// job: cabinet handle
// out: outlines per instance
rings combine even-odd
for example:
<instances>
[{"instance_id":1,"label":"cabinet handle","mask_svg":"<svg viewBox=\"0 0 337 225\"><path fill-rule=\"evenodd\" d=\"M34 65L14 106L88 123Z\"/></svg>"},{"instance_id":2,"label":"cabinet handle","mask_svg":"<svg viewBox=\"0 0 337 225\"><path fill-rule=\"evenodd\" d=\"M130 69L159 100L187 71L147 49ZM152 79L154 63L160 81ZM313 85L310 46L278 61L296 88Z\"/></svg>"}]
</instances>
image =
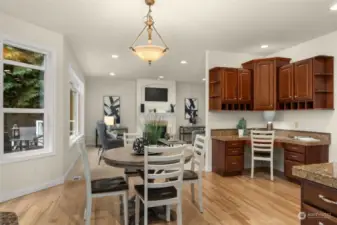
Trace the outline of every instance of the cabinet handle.
<instances>
[{"instance_id":1,"label":"cabinet handle","mask_svg":"<svg viewBox=\"0 0 337 225\"><path fill-rule=\"evenodd\" d=\"M322 195L320 194L317 196L323 201L327 203L337 205L337 202L332 200L328 199Z\"/></svg>"},{"instance_id":2,"label":"cabinet handle","mask_svg":"<svg viewBox=\"0 0 337 225\"><path fill-rule=\"evenodd\" d=\"M293 96L296 98L297 98L297 95Z\"/></svg>"},{"instance_id":3,"label":"cabinet handle","mask_svg":"<svg viewBox=\"0 0 337 225\"><path fill-rule=\"evenodd\" d=\"M297 158L297 156L291 155L292 158Z\"/></svg>"},{"instance_id":4,"label":"cabinet handle","mask_svg":"<svg viewBox=\"0 0 337 225\"><path fill-rule=\"evenodd\" d=\"M324 225L324 223L319 221L318 225Z\"/></svg>"},{"instance_id":5,"label":"cabinet handle","mask_svg":"<svg viewBox=\"0 0 337 225\"><path fill-rule=\"evenodd\" d=\"M236 165L237 163L236 162L232 162L232 165Z\"/></svg>"}]
</instances>

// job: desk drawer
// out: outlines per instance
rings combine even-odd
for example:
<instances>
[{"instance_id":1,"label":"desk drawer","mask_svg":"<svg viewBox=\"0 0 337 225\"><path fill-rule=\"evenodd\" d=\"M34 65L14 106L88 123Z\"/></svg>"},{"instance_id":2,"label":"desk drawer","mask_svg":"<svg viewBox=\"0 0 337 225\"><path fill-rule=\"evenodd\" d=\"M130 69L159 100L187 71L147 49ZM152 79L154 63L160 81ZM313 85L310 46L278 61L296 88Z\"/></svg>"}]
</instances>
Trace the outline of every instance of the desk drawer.
<instances>
[{"instance_id":1,"label":"desk drawer","mask_svg":"<svg viewBox=\"0 0 337 225\"><path fill-rule=\"evenodd\" d=\"M305 152L305 146L298 145L292 144L285 144L284 146L285 150L293 152L296 152L304 154Z\"/></svg>"},{"instance_id":2,"label":"desk drawer","mask_svg":"<svg viewBox=\"0 0 337 225\"><path fill-rule=\"evenodd\" d=\"M305 161L305 159L304 154L294 152L286 151L285 152L285 159L292 161L294 161L304 163Z\"/></svg>"},{"instance_id":3,"label":"desk drawer","mask_svg":"<svg viewBox=\"0 0 337 225\"><path fill-rule=\"evenodd\" d=\"M302 208L301 211L305 213L306 217L305 219L301 221L301 225L337 225L337 218L335 217L330 215L330 213L326 213L322 211L310 206L306 204L302 204Z\"/></svg>"},{"instance_id":4,"label":"desk drawer","mask_svg":"<svg viewBox=\"0 0 337 225\"><path fill-rule=\"evenodd\" d=\"M242 147L238 147L240 148L227 148L226 153L226 155L231 156L239 156L244 154L244 148Z\"/></svg>"},{"instance_id":5,"label":"desk drawer","mask_svg":"<svg viewBox=\"0 0 337 225\"><path fill-rule=\"evenodd\" d=\"M326 186L306 181L302 183L302 202L309 204L316 207L314 208L316 208L329 212L334 216L337 216L337 190Z\"/></svg>"},{"instance_id":6,"label":"desk drawer","mask_svg":"<svg viewBox=\"0 0 337 225\"><path fill-rule=\"evenodd\" d=\"M226 164L225 166L226 172L235 172L242 171L244 168L244 157L242 156L227 156L226 159Z\"/></svg>"},{"instance_id":7,"label":"desk drawer","mask_svg":"<svg viewBox=\"0 0 337 225\"><path fill-rule=\"evenodd\" d=\"M227 149L232 148L239 148L244 146L244 142L242 141L226 141L226 145Z\"/></svg>"}]
</instances>

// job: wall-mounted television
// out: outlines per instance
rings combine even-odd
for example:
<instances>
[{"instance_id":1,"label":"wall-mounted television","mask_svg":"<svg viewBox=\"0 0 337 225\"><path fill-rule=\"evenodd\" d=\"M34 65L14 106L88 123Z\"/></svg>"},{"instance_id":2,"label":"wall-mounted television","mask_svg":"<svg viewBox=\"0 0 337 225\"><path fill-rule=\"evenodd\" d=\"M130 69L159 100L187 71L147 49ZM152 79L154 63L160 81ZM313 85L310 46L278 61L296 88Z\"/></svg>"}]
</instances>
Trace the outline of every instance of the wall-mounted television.
<instances>
[{"instance_id":1,"label":"wall-mounted television","mask_svg":"<svg viewBox=\"0 0 337 225\"><path fill-rule=\"evenodd\" d=\"M168 100L168 89L166 88L156 88L146 87L145 90L145 101L160 102L167 102Z\"/></svg>"}]
</instances>

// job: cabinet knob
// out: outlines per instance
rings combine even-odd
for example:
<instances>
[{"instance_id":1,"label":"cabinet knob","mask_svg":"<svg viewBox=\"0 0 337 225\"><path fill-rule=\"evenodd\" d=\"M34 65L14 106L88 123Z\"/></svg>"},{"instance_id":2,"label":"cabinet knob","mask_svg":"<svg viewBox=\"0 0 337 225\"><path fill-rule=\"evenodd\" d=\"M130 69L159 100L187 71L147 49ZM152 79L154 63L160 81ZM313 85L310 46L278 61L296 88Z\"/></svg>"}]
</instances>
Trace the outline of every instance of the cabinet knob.
<instances>
[{"instance_id":1,"label":"cabinet knob","mask_svg":"<svg viewBox=\"0 0 337 225\"><path fill-rule=\"evenodd\" d=\"M297 95L293 96L296 98L297 98Z\"/></svg>"},{"instance_id":2,"label":"cabinet knob","mask_svg":"<svg viewBox=\"0 0 337 225\"><path fill-rule=\"evenodd\" d=\"M324 225L324 223L319 221L318 225Z\"/></svg>"}]
</instances>

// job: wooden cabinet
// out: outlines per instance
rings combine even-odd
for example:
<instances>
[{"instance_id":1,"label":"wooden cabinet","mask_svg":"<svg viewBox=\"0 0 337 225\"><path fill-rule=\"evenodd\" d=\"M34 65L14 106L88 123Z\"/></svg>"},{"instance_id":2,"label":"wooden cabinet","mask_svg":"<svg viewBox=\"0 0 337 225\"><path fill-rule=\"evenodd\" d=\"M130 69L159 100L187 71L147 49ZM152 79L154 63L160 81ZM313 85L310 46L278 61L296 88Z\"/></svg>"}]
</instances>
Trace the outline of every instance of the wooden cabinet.
<instances>
[{"instance_id":1,"label":"wooden cabinet","mask_svg":"<svg viewBox=\"0 0 337 225\"><path fill-rule=\"evenodd\" d=\"M305 213L306 217L301 221L301 225L337 225L337 189L332 188L324 185L306 180L303 180L301 186L301 211Z\"/></svg>"},{"instance_id":2,"label":"wooden cabinet","mask_svg":"<svg viewBox=\"0 0 337 225\"><path fill-rule=\"evenodd\" d=\"M248 69L253 69L253 95L254 97L253 102L253 106L254 110L276 110L276 81L278 69L284 65L289 64L290 60L289 58L268 58L266 59L259 59L250 61L242 64L243 68Z\"/></svg>"},{"instance_id":3,"label":"wooden cabinet","mask_svg":"<svg viewBox=\"0 0 337 225\"><path fill-rule=\"evenodd\" d=\"M309 146L290 144L285 144L283 145L284 149L284 175L288 178L292 180L299 181L297 178L292 175L292 167L294 166L306 164L323 163L328 161L329 148L328 145L316 146Z\"/></svg>"},{"instance_id":4,"label":"wooden cabinet","mask_svg":"<svg viewBox=\"0 0 337 225\"><path fill-rule=\"evenodd\" d=\"M294 99L297 100L313 100L313 61L312 59L308 59L298 62L294 63Z\"/></svg>"},{"instance_id":5,"label":"wooden cabinet","mask_svg":"<svg viewBox=\"0 0 337 225\"><path fill-rule=\"evenodd\" d=\"M240 69L238 71L238 101L241 102L250 102L252 98L252 75L250 70Z\"/></svg>"},{"instance_id":6,"label":"wooden cabinet","mask_svg":"<svg viewBox=\"0 0 337 225\"><path fill-rule=\"evenodd\" d=\"M281 101L291 101L293 98L293 74L294 68L292 64L291 64L281 67L280 69L278 77L278 100Z\"/></svg>"},{"instance_id":7,"label":"wooden cabinet","mask_svg":"<svg viewBox=\"0 0 337 225\"><path fill-rule=\"evenodd\" d=\"M221 110L222 98L222 89L221 85L222 77L222 71L218 68L214 68L209 71L209 110Z\"/></svg>"},{"instance_id":8,"label":"wooden cabinet","mask_svg":"<svg viewBox=\"0 0 337 225\"><path fill-rule=\"evenodd\" d=\"M238 96L238 70L233 68L224 68L223 71L223 80L222 84L223 88L223 101L224 103L229 102L237 102Z\"/></svg>"},{"instance_id":9,"label":"wooden cabinet","mask_svg":"<svg viewBox=\"0 0 337 225\"><path fill-rule=\"evenodd\" d=\"M223 141L212 139L212 171L218 174L223 176L228 175L234 175L241 174L244 169L244 141Z\"/></svg>"}]
</instances>

